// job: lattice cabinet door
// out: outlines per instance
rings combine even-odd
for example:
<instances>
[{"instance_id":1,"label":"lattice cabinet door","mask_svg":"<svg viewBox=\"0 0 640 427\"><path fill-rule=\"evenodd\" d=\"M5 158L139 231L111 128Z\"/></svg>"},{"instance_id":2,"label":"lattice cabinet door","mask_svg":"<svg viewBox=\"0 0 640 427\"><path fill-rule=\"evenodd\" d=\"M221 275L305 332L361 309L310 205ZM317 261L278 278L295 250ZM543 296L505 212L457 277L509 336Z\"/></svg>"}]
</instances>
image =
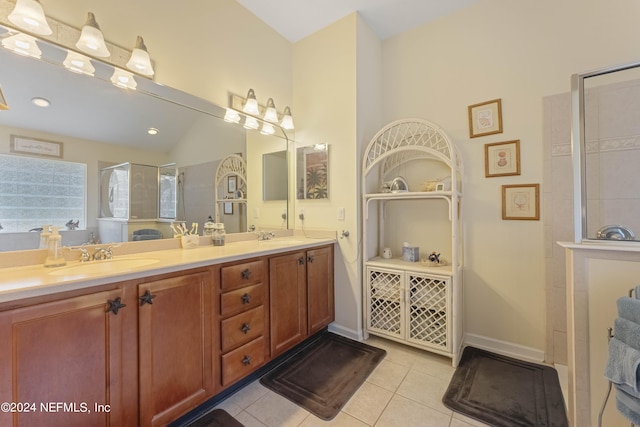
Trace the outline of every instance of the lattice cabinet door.
<instances>
[{"instance_id":1,"label":"lattice cabinet door","mask_svg":"<svg viewBox=\"0 0 640 427\"><path fill-rule=\"evenodd\" d=\"M407 333L406 339L417 343L449 352L451 351L451 292L450 287L451 281L450 277L443 277L411 272L407 272L406 276L408 296L407 301L407 323L406 327Z\"/></svg>"},{"instance_id":2,"label":"lattice cabinet door","mask_svg":"<svg viewBox=\"0 0 640 427\"><path fill-rule=\"evenodd\" d=\"M367 329L375 331L398 338L404 338L404 323L405 311L403 307L403 301L402 294L403 288L402 284L404 276L404 272L395 270L367 267Z\"/></svg>"}]
</instances>

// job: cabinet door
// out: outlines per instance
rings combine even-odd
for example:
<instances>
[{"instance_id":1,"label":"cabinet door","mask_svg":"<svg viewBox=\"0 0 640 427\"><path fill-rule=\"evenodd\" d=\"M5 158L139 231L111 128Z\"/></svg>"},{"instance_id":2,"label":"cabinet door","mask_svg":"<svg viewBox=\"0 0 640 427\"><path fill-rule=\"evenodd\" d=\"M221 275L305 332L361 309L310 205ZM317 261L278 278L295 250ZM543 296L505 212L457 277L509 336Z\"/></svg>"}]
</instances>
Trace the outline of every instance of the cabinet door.
<instances>
[{"instance_id":1,"label":"cabinet door","mask_svg":"<svg viewBox=\"0 0 640 427\"><path fill-rule=\"evenodd\" d=\"M366 273L367 289L366 314L367 328L391 337L398 338L404 338L404 305L403 288L402 283L404 279L403 272L394 270L375 267L367 267Z\"/></svg>"},{"instance_id":2,"label":"cabinet door","mask_svg":"<svg viewBox=\"0 0 640 427\"><path fill-rule=\"evenodd\" d=\"M451 351L450 328L451 308L450 278L412 272L407 272L408 303L407 308L407 340L420 344L447 351Z\"/></svg>"},{"instance_id":3,"label":"cabinet door","mask_svg":"<svg viewBox=\"0 0 640 427\"><path fill-rule=\"evenodd\" d=\"M270 292L271 358L275 357L299 343L307 336L307 304L306 281L306 259L305 252L298 252L274 257L269 259Z\"/></svg>"},{"instance_id":4,"label":"cabinet door","mask_svg":"<svg viewBox=\"0 0 640 427\"><path fill-rule=\"evenodd\" d=\"M0 313L0 340L4 347L0 354L0 402L14 402L16 413L0 411L0 426L106 426L137 425L137 393L135 380L129 385L124 366L136 361L136 350L127 347L130 343L125 341L127 318L135 322L135 315L128 317L126 313L135 313L136 307L132 304L122 307L124 290L113 290L47 303Z\"/></svg>"},{"instance_id":5,"label":"cabinet door","mask_svg":"<svg viewBox=\"0 0 640 427\"><path fill-rule=\"evenodd\" d=\"M307 251L307 260L308 326L310 335L320 330L333 321L335 317L334 307L333 254L332 246Z\"/></svg>"},{"instance_id":6,"label":"cabinet door","mask_svg":"<svg viewBox=\"0 0 640 427\"><path fill-rule=\"evenodd\" d=\"M140 384L140 424L144 426L154 425L163 425L196 406L213 394L212 311L212 298L213 280L210 272L201 272L145 283L138 286L138 295L140 299L139 316L140 364L139 368Z\"/></svg>"}]
</instances>

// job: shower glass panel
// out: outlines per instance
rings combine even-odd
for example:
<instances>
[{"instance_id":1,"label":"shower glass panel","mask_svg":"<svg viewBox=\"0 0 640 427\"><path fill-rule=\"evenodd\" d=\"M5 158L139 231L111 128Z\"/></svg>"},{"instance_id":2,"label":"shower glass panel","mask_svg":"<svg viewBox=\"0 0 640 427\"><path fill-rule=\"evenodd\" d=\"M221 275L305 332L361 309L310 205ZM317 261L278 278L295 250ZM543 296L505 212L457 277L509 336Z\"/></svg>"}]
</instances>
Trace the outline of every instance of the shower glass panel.
<instances>
[{"instance_id":1,"label":"shower glass panel","mask_svg":"<svg viewBox=\"0 0 640 427\"><path fill-rule=\"evenodd\" d=\"M576 219L576 241L588 240L609 241L640 241L640 63L623 66L573 76L573 144L575 173Z\"/></svg>"}]
</instances>

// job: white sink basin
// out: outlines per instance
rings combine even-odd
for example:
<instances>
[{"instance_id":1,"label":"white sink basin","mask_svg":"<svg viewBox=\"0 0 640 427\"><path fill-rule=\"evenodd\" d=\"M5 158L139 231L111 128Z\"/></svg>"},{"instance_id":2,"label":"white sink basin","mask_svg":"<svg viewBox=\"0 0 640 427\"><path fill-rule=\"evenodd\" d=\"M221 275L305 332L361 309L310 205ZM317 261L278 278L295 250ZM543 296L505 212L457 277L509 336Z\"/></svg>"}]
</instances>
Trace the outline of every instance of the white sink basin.
<instances>
[{"instance_id":1,"label":"white sink basin","mask_svg":"<svg viewBox=\"0 0 640 427\"><path fill-rule=\"evenodd\" d=\"M55 276L99 275L107 273L124 272L159 262L157 259L148 258L120 259L116 259L97 261L92 261L84 263L71 265L54 269L48 273Z\"/></svg>"}]
</instances>

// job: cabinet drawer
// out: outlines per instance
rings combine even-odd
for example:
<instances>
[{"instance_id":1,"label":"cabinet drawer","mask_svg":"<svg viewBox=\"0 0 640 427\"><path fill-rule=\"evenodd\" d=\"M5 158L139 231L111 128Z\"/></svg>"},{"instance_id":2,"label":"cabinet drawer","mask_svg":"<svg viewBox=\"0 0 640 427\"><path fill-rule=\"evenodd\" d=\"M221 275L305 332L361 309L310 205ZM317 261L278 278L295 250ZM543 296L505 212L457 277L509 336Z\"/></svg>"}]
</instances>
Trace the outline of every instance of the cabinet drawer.
<instances>
[{"instance_id":1,"label":"cabinet drawer","mask_svg":"<svg viewBox=\"0 0 640 427\"><path fill-rule=\"evenodd\" d=\"M220 311L222 316L225 316L262 305L264 302L264 285L262 284L254 285L221 294L221 297Z\"/></svg>"},{"instance_id":2,"label":"cabinet drawer","mask_svg":"<svg viewBox=\"0 0 640 427\"><path fill-rule=\"evenodd\" d=\"M261 366L265 359L265 348L264 337L261 337L233 351L222 356L221 360L222 368L222 373L221 382L223 387L228 385L247 375L257 368Z\"/></svg>"},{"instance_id":3,"label":"cabinet drawer","mask_svg":"<svg viewBox=\"0 0 640 427\"><path fill-rule=\"evenodd\" d=\"M221 270L221 290L227 290L259 283L263 281L265 272L264 261L260 260L258 261L250 262L224 267Z\"/></svg>"},{"instance_id":4,"label":"cabinet drawer","mask_svg":"<svg viewBox=\"0 0 640 427\"><path fill-rule=\"evenodd\" d=\"M262 335L264 331L264 307L262 306L256 308L239 314L230 318L226 319L221 322L221 349L223 353L238 346L246 343Z\"/></svg>"}]
</instances>

